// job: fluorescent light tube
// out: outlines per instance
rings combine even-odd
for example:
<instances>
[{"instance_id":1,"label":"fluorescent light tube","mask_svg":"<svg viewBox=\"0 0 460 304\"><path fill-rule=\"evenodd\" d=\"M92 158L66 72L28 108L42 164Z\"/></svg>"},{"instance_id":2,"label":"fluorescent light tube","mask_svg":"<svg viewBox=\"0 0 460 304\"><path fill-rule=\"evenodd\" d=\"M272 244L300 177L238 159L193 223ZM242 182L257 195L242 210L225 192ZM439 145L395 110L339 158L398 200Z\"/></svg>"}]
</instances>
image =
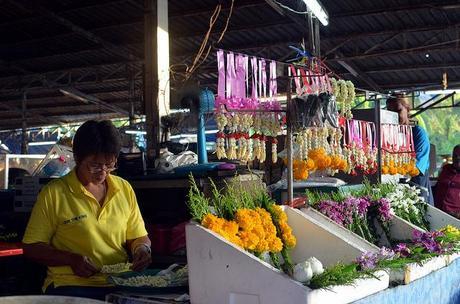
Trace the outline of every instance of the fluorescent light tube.
<instances>
[{"instance_id":1,"label":"fluorescent light tube","mask_svg":"<svg viewBox=\"0 0 460 304\"><path fill-rule=\"evenodd\" d=\"M52 145L56 144L56 141L42 141L40 142L31 142L27 144L30 146L35 146L48 145Z\"/></svg>"},{"instance_id":2,"label":"fluorescent light tube","mask_svg":"<svg viewBox=\"0 0 460 304\"><path fill-rule=\"evenodd\" d=\"M328 15L326 11L318 0L303 0L309 10L311 10L314 16L320 21L323 26L327 26L329 22L328 21Z\"/></svg>"},{"instance_id":3,"label":"fluorescent light tube","mask_svg":"<svg viewBox=\"0 0 460 304\"><path fill-rule=\"evenodd\" d=\"M136 130L125 130L125 133L128 134L141 134L146 135L147 133L146 131Z\"/></svg>"}]
</instances>

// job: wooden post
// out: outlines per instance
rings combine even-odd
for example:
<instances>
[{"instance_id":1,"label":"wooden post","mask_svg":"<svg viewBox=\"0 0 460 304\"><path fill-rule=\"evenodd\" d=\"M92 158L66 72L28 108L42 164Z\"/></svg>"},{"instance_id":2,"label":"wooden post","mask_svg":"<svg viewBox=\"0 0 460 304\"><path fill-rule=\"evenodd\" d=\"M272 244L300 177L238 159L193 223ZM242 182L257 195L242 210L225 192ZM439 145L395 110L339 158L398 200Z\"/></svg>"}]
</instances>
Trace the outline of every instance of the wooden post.
<instances>
[{"instance_id":1,"label":"wooden post","mask_svg":"<svg viewBox=\"0 0 460 304\"><path fill-rule=\"evenodd\" d=\"M27 111L26 104L27 98L27 94L24 90L22 97L22 135L21 150L21 154L27 154L28 152L28 143L27 130L27 126L26 109Z\"/></svg>"},{"instance_id":2,"label":"wooden post","mask_svg":"<svg viewBox=\"0 0 460 304\"><path fill-rule=\"evenodd\" d=\"M144 52L145 56L144 77L144 107L146 118L147 144L147 153L148 167L153 167L154 160L159 154L160 132L160 117L169 113L169 45L168 18L168 5L167 0L144 0L144 38L145 48Z\"/></svg>"}]
</instances>

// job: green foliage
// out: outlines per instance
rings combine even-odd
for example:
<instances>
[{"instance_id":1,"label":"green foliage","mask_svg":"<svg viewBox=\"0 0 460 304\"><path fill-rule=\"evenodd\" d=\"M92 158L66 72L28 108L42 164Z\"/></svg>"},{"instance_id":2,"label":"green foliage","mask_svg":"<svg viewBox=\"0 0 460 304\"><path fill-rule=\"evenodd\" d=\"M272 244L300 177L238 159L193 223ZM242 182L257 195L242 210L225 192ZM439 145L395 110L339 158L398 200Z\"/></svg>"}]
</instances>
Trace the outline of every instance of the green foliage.
<instances>
[{"instance_id":1,"label":"green foliage","mask_svg":"<svg viewBox=\"0 0 460 304\"><path fill-rule=\"evenodd\" d=\"M209 205L209 201L199 189L191 173L189 176L190 185L191 184L188 195L188 200L186 203L188 208L189 208L192 219L197 220L195 221L201 222L201 221L205 215L211 212Z\"/></svg>"},{"instance_id":2,"label":"green foliage","mask_svg":"<svg viewBox=\"0 0 460 304\"><path fill-rule=\"evenodd\" d=\"M322 288L327 289L328 287L342 285L353 285L354 281L358 279L371 278L375 277L373 273L376 270L359 270L358 264L352 263L347 265L342 263L339 263L334 266L325 270L322 274L314 275L308 286L314 289L318 289Z\"/></svg>"},{"instance_id":3,"label":"green foliage","mask_svg":"<svg viewBox=\"0 0 460 304\"><path fill-rule=\"evenodd\" d=\"M314 207L322 201L330 200L338 202L342 202L345 198L345 195L342 191L332 192L311 191L307 189L306 192L306 196L308 205Z\"/></svg>"},{"instance_id":4,"label":"green foliage","mask_svg":"<svg viewBox=\"0 0 460 304\"><path fill-rule=\"evenodd\" d=\"M437 155L450 155L454 146L460 143L460 108L447 108L443 109L434 109L428 110L416 117L421 124L420 125L424 124L429 135L430 142L436 146L436 151ZM455 102L460 102L460 94L455 94ZM445 101L446 105L450 103L450 99ZM444 105L443 101L440 105Z\"/></svg>"}]
</instances>

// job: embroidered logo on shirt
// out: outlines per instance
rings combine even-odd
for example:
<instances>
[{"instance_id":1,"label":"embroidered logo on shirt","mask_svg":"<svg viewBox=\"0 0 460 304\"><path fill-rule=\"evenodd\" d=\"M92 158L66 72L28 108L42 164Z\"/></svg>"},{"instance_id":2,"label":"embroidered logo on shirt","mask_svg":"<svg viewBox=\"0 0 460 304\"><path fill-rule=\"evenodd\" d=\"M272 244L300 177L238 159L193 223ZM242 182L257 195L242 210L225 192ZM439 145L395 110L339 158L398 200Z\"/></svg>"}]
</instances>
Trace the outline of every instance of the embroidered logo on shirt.
<instances>
[{"instance_id":1,"label":"embroidered logo on shirt","mask_svg":"<svg viewBox=\"0 0 460 304\"><path fill-rule=\"evenodd\" d=\"M81 215L79 215L75 217L64 221L63 224L68 224L80 221L84 219L85 218L87 218L87 215L85 214Z\"/></svg>"}]
</instances>

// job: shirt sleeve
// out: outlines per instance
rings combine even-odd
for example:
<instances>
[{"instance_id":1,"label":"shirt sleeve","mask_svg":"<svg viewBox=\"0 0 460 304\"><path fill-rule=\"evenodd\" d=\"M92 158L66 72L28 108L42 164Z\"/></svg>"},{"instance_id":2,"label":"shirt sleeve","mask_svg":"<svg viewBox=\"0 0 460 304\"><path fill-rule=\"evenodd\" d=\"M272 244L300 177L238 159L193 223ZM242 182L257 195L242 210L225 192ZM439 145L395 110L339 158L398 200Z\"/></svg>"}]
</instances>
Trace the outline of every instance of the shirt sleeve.
<instances>
[{"instance_id":1,"label":"shirt sleeve","mask_svg":"<svg viewBox=\"0 0 460 304\"><path fill-rule=\"evenodd\" d=\"M23 243L29 244L38 243L43 243L50 244L52 238L56 230L56 219L54 215L54 209L52 205L52 198L50 188L51 187L45 186L39 194L37 198L36 202L33 208L23 239Z\"/></svg>"},{"instance_id":2,"label":"shirt sleeve","mask_svg":"<svg viewBox=\"0 0 460 304\"><path fill-rule=\"evenodd\" d=\"M145 228L144 220L143 220L137 201L134 191L128 183L130 202L131 210L130 215L127 222L127 226L126 239L130 240L145 236L148 234Z\"/></svg>"},{"instance_id":3,"label":"shirt sleeve","mask_svg":"<svg viewBox=\"0 0 460 304\"><path fill-rule=\"evenodd\" d=\"M416 126L413 133L415 150L416 154L416 166L422 174L426 174L429 167L430 142L427 134L425 130L418 126Z\"/></svg>"}]
</instances>

